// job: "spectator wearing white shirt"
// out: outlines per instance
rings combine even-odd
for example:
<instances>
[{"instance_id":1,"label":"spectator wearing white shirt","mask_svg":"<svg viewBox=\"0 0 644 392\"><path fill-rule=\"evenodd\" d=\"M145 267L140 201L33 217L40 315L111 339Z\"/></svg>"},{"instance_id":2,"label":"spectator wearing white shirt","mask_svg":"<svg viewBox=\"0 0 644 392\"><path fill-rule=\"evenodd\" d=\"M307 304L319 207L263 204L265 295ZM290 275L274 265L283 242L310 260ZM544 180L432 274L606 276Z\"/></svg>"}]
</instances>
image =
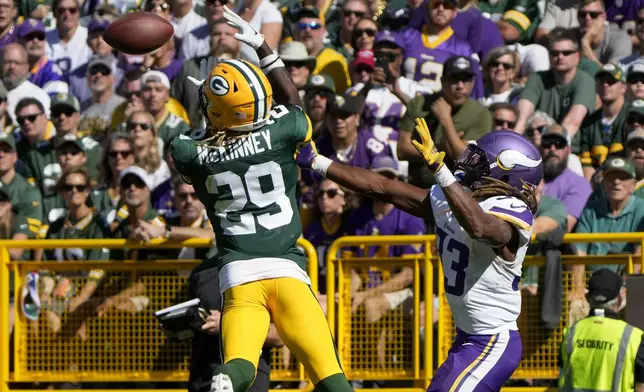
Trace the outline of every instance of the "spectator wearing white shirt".
<instances>
[{"instance_id":1,"label":"spectator wearing white shirt","mask_svg":"<svg viewBox=\"0 0 644 392\"><path fill-rule=\"evenodd\" d=\"M192 30L182 38L181 51L182 57L186 60L199 57L207 56L211 50L210 34L214 25L219 19L223 18L223 6L229 4L229 0L206 0L206 6L204 10L205 14L206 24Z\"/></svg>"},{"instance_id":2,"label":"spectator wearing white shirt","mask_svg":"<svg viewBox=\"0 0 644 392\"><path fill-rule=\"evenodd\" d=\"M47 116L49 115L50 103L50 97L45 91L28 81L29 73L29 65L27 52L23 46L17 43L11 43L2 48L0 62L2 71L1 75L2 81L8 91L7 96L8 112L14 124L16 124L15 113L15 108L18 102L24 98L28 97L32 97L40 101Z\"/></svg>"},{"instance_id":3,"label":"spectator wearing white shirt","mask_svg":"<svg viewBox=\"0 0 644 392\"><path fill-rule=\"evenodd\" d=\"M80 8L79 3L75 0L54 0L53 3L54 16L56 16L57 28L51 31L47 35L47 41L48 45L47 56L52 60L66 73L72 72L82 65L86 64L91 57L92 53L87 43L88 33L88 29L80 25Z\"/></svg>"},{"instance_id":4,"label":"spectator wearing white shirt","mask_svg":"<svg viewBox=\"0 0 644 392\"><path fill-rule=\"evenodd\" d=\"M240 0L236 5L235 12L245 20L258 32L264 36L265 41L272 50L277 50L282 35L283 19L281 12L276 6L268 0ZM246 44L241 44L240 58L251 62L258 65L259 61L256 51Z\"/></svg>"},{"instance_id":5,"label":"spectator wearing white shirt","mask_svg":"<svg viewBox=\"0 0 644 392\"><path fill-rule=\"evenodd\" d=\"M180 40L193 29L206 25L207 21L204 17L197 14L194 10L192 0L171 0L171 9L174 17L173 19L175 30L174 28L174 36Z\"/></svg>"}]
</instances>

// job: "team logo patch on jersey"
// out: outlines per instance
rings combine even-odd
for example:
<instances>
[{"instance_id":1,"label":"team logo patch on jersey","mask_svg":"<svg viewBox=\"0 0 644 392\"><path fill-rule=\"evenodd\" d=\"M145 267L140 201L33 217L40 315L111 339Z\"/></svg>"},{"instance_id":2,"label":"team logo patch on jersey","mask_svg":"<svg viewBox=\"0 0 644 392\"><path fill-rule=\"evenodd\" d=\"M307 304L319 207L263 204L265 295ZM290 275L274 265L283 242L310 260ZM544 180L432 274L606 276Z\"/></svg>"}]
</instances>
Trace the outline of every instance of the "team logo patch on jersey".
<instances>
[{"instance_id":1,"label":"team logo patch on jersey","mask_svg":"<svg viewBox=\"0 0 644 392\"><path fill-rule=\"evenodd\" d=\"M218 96L222 96L228 93L230 88L227 80L220 76L215 76L211 78L209 86L211 91Z\"/></svg>"}]
</instances>

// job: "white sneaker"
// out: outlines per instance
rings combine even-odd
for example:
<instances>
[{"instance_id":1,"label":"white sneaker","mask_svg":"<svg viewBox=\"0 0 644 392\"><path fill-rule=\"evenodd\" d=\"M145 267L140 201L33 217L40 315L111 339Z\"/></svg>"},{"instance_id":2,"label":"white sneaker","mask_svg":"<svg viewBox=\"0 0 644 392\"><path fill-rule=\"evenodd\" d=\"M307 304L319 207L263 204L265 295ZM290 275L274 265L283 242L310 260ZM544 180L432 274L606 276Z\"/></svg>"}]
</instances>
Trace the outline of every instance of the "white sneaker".
<instances>
[{"instance_id":1,"label":"white sneaker","mask_svg":"<svg viewBox=\"0 0 644 392\"><path fill-rule=\"evenodd\" d=\"M232 383L228 375L224 374L218 374L213 377L210 392L233 392L233 388Z\"/></svg>"}]
</instances>

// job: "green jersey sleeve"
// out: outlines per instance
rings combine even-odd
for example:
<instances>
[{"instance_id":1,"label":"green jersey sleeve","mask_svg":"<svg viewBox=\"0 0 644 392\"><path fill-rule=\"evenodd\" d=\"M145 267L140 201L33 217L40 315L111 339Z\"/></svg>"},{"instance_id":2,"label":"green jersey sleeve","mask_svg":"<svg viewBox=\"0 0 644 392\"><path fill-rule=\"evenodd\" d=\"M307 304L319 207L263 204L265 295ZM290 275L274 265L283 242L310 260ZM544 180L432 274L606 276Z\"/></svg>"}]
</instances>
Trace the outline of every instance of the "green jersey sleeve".
<instances>
[{"instance_id":1,"label":"green jersey sleeve","mask_svg":"<svg viewBox=\"0 0 644 392\"><path fill-rule=\"evenodd\" d=\"M198 159L199 149L204 147L198 146L196 142L191 138L183 134L181 134L172 140L170 147L171 156L172 156L175 168L184 178L190 178L190 172L198 167Z\"/></svg>"},{"instance_id":2,"label":"green jersey sleeve","mask_svg":"<svg viewBox=\"0 0 644 392\"><path fill-rule=\"evenodd\" d=\"M526 99L532 103L536 106L538 106L544 87L541 73L537 72L530 75L526 84L524 88L521 93L521 99Z\"/></svg>"},{"instance_id":3,"label":"green jersey sleeve","mask_svg":"<svg viewBox=\"0 0 644 392\"><path fill-rule=\"evenodd\" d=\"M20 195L20 200L13 205L16 212L16 218L15 233L24 233L31 239L36 238L39 232L42 221L42 217L43 213L42 208L42 199L39 190L34 186L26 185Z\"/></svg>"},{"instance_id":4,"label":"green jersey sleeve","mask_svg":"<svg viewBox=\"0 0 644 392\"><path fill-rule=\"evenodd\" d=\"M312 125L310 120L308 116L302 109L302 108L296 105L291 105L285 106L289 112L292 112L295 118L295 129L293 137L293 140L296 145L309 142L312 137ZM280 106L276 107L279 108Z\"/></svg>"}]
</instances>

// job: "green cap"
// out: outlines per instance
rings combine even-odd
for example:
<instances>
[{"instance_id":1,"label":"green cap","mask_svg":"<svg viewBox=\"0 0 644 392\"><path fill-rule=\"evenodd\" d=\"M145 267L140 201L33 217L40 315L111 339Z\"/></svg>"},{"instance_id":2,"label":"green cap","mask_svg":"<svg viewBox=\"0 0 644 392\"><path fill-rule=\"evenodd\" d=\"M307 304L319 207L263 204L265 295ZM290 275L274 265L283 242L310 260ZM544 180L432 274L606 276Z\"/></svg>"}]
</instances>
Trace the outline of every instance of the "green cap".
<instances>
[{"instance_id":1,"label":"green cap","mask_svg":"<svg viewBox=\"0 0 644 392\"><path fill-rule=\"evenodd\" d=\"M311 75L308 79L306 84L304 88L305 91L312 90L323 90L328 91L336 95L336 90L334 81L329 75L323 74L318 74L316 75Z\"/></svg>"},{"instance_id":2,"label":"green cap","mask_svg":"<svg viewBox=\"0 0 644 392\"><path fill-rule=\"evenodd\" d=\"M641 115L644 116L644 100L634 100L636 101L632 102L631 106L628 110L627 115L631 113L636 113Z\"/></svg>"},{"instance_id":3,"label":"green cap","mask_svg":"<svg viewBox=\"0 0 644 392\"><path fill-rule=\"evenodd\" d=\"M603 65L601 69L595 74L595 79L602 75L607 74L611 76L614 80L624 82L626 81L626 73L622 69L622 68L617 65L613 63L608 63Z\"/></svg>"},{"instance_id":4,"label":"green cap","mask_svg":"<svg viewBox=\"0 0 644 392\"><path fill-rule=\"evenodd\" d=\"M636 174L635 169L630 160L619 157L611 157L606 160L603 166L603 172L606 173L613 171L619 171L625 173L631 177L632 179L636 179Z\"/></svg>"},{"instance_id":5,"label":"green cap","mask_svg":"<svg viewBox=\"0 0 644 392\"><path fill-rule=\"evenodd\" d=\"M53 108L57 106L64 106L69 107L75 110L75 111L80 112L80 104L78 100L74 95L66 93L60 93L55 95L51 101L50 107Z\"/></svg>"},{"instance_id":6,"label":"green cap","mask_svg":"<svg viewBox=\"0 0 644 392\"><path fill-rule=\"evenodd\" d=\"M4 133L0 133L0 142L3 142L7 144L15 151L16 149L16 143L14 138L10 133L6 133L2 132Z\"/></svg>"},{"instance_id":7,"label":"green cap","mask_svg":"<svg viewBox=\"0 0 644 392\"><path fill-rule=\"evenodd\" d=\"M79 138L74 134L69 134L61 135L56 137L54 145L55 149L58 149L64 145L70 143L68 144L73 144L77 146L80 150L84 152L84 147L80 138Z\"/></svg>"}]
</instances>

